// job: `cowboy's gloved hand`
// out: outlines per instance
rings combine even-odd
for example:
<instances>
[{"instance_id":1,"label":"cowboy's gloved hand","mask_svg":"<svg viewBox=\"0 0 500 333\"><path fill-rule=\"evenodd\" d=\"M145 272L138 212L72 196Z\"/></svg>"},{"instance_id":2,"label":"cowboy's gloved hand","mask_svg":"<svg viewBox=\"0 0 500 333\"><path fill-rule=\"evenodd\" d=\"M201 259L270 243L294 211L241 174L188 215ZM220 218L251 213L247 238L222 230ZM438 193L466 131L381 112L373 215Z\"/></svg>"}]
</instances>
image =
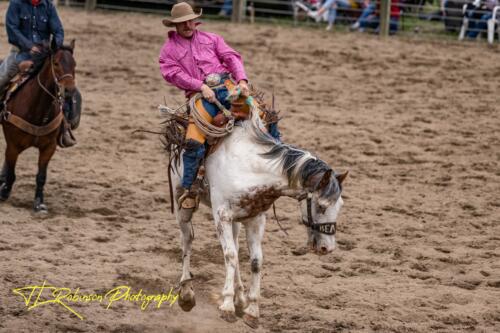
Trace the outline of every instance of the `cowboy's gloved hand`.
<instances>
[{"instance_id":1,"label":"cowboy's gloved hand","mask_svg":"<svg viewBox=\"0 0 500 333\"><path fill-rule=\"evenodd\" d=\"M32 54L41 53L41 49L37 46L35 45L30 49L30 53Z\"/></svg>"},{"instance_id":2,"label":"cowboy's gloved hand","mask_svg":"<svg viewBox=\"0 0 500 333\"><path fill-rule=\"evenodd\" d=\"M250 90L246 81L247 80L241 80L238 82L238 86L240 90L240 96L244 97L248 97L250 94Z\"/></svg>"},{"instance_id":3,"label":"cowboy's gloved hand","mask_svg":"<svg viewBox=\"0 0 500 333\"><path fill-rule=\"evenodd\" d=\"M201 87L201 91L203 98L207 100L208 102L213 103L215 102L215 94L214 92L210 87L205 84L204 83Z\"/></svg>"}]
</instances>

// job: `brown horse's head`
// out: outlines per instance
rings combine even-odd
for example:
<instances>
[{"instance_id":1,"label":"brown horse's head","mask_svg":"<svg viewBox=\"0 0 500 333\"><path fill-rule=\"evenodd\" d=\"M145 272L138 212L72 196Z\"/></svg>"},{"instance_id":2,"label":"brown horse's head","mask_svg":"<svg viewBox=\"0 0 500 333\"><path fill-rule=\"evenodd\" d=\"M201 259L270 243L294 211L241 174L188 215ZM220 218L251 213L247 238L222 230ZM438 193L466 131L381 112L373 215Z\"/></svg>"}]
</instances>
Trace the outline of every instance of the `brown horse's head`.
<instances>
[{"instance_id":1,"label":"brown horse's head","mask_svg":"<svg viewBox=\"0 0 500 333\"><path fill-rule=\"evenodd\" d=\"M51 56L54 79L59 86L65 90L70 91L74 91L76 86L75 81L75 72L76 62L73 56L73 53L75 45L75 40L71 40L70 45L64 45L58 48L52 42L51 49Z\"/></svg>"}]
</instances>

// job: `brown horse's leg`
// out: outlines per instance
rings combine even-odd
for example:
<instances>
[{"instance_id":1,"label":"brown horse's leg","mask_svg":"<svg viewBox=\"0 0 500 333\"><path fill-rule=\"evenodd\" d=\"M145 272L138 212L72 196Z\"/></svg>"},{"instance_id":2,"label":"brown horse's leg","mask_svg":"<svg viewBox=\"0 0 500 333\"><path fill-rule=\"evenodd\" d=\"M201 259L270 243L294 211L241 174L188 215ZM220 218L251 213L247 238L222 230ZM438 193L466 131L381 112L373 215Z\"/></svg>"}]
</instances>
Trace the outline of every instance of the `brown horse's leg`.
<instances>
[{"instance_id":1,"label":"brown horse's leg","mask_svg":"<svg viewBox=\"0 0 500 333\"><path fill-rule=\"evenodd\" d=\"M18 156L20 152L12 145L8 144L6 149L4 165L2 169L2 174L3 182L0 183L0 200L3 201L7 200L9 197L14 183L16 179L15 168L17 161Z\"/></svg>"},{"instance_id":2,"label":"brown horse's leg","mask_svg":"<svg viewBox=\"0 0 500 333\"><path fill-rule=\"evenodd\" d=\"M50 145L39 149L38 172L36 178L36 185L35 198L33 208L35 212L47 212L47 207L44 203L44 186L46 181L47 171L48 164L54 153L56 149L55 143Z\"/></svg>"},{"instance_id":3,"label":"brown horse's leg","mask_svg":"<svg viewBox=\"0 0 500 333\"><path fill-rule=\"evenodd\" d=\"M2 167L2 170L0 172L0 186L2 186L6 179L7 169L7 164L5 160Z\"/></svg>"}]
</instances>

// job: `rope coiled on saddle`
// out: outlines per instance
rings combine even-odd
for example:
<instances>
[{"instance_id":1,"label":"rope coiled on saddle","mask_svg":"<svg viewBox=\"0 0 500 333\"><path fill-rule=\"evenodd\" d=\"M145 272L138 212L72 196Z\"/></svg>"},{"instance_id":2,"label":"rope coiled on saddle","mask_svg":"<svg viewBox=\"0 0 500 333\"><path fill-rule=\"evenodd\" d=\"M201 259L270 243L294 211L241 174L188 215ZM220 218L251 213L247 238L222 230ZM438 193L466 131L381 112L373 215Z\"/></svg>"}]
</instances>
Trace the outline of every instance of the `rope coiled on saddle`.
<instances>
[{"instance_id":1,"label":"rope coiled on saddle","mask_svg":"<svg viewBox=\"0 0 500 333\"><path fill-rule=\"evenodd\" d=\"M228 123L223 127L218 127L212 124L203 117L195 105L197 101L203 98L201 93L197 93L190 99L189 104L192 118L197 127L202 131L204 135L210 138L219 138L224 137L231 133L234 127L234 118L231 117ZM221 109L221 111L227 110L217 101L216 105Z\"/></svg>"}]
</instances>

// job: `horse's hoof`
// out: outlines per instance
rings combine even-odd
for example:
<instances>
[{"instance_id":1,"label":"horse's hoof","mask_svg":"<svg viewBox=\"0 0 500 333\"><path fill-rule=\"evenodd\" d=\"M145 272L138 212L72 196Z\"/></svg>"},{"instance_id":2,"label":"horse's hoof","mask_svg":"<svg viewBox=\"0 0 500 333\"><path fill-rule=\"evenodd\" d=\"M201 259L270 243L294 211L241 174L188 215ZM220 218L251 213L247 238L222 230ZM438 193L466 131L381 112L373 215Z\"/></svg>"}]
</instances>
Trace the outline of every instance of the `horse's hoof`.
<instances>
[{"instance_id":1,"label":"horse's hoof","mask_svg":"<svg viewBox=\"0 0 500 333\"><path fill-rule=\"evenodd\" d=\"M4 183L0 185L0 201L6 201L10 196L11 190L6 187L5 183Z\"/></svg>"},{"instance_id":2,"label":"horse's hoof","mask_svg":"<svg viewBox=\"0 0 500 333\"><path fill-rule=\"evenodd\" d=\"M243 319L243 320L245 323L246 324L253 329L257 329L259 326L259 321L257 317L252 316L248 314L244 314Z\"/></svg>"},{"instance_id":3,"label":"horse's hoof","mask_svg":"<svg viewBox=\"0 0 500 333\"><path fill-rule=\"evenodd\" d=\"M235 312L236 316L241 317L243 317L245 313L244 312L247 306L247 303L245 302L241 303L235 303Z\"/></svg>"},{"instance_id":4,"label":"horse's hoof","mask_svg":"<svg viewBox=\"0 0 500 333\"><path fill-rule=\"evenodd\" d=\"M35 204L33 208L35 213L39 213L44 214L48 213L48 209L46 205L42 203L38 203L40 204Z\"/></svg>"},{"instance_id":5,"label":"horse's hoof","mask_svg":"<svg viewBox=\"0 0 500 333\"><path fill-rule=\"evenodd\" d=\"M180 293L178 303L182 310L188 312L196 305L195 294L191 286L182 288Z\"/></svg>"},{"instance_id":6,"label":"horse's hoof","mask_svg":"<svg viewBox=\"0 0 500 333\"><path fill-rule=\"evenodd\" d=\"M230 323L233 323L237 321L237 318L234 312L222 310L219 310L220 314L220 317L224 320Z\"/></svg>"}]
</instances>

